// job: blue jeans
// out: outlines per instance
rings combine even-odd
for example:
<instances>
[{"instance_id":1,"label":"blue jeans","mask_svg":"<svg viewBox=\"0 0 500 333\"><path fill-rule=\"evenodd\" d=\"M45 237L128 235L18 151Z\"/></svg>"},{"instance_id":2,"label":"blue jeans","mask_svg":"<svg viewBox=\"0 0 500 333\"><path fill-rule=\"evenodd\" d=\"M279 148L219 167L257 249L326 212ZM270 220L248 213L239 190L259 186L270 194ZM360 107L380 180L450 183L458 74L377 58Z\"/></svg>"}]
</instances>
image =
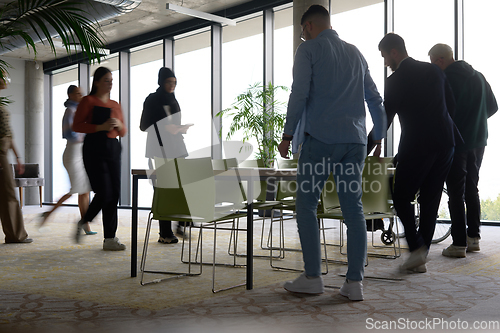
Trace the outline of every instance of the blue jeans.
<instances>
[{"instance_id":1,"label":"blue jeans","mask_svg":"<svg viewBox=\"0 0 500 333\"><path fill-rule=\"evenodd\" d=\"M347 242L348 264L347 279L354 281L362 281L366 256L367 239L366 226L361 199L362 195L362 171L366 154L366 146L361 144L326 144L311 137L307 136L302 148L298 164L296 208L298 229L303 255L305 272L307 276L316 277L321 275L321 252L319 226L317 219L317 207L323 187L331 172L333 171L343 215L347 226Z\"/></svg>"}]
</instances>

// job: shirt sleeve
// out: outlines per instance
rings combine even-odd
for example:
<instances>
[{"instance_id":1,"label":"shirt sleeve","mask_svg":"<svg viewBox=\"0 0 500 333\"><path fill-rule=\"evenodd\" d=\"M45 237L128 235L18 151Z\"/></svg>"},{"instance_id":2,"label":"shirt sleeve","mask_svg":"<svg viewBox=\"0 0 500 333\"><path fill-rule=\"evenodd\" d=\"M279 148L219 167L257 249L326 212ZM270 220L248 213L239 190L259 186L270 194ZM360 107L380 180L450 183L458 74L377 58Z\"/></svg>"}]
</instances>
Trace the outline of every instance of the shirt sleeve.
<instances>
[{"instance_id":1,"label":"shirt sleeve","mask_svg":"<svg viewBox=\"0 0 500 333\"><path fill-rule=\"evenodd\" d=\"M127 128L125 123L121 106L118 102L117 105L117 110L118 112L117 117L123 124L123 126L120 132L119 130L118 133L120 137L124 137L125 136L127 132Z\"/></svg>"},{"instance_id":2,"label":"shirt sleeve","mask_svg":"<svg viewBox=\"0 0 500 333\"><path fill-rule=\"evenodd\" d=\"M373 140L380 140L386 137L387 125L387 118L384 106L383 105L383 101L372 78L367 67L365 74L364 85L365 99L374 124L373 133Z\"/></svg>"},{"instance_id":3,"label":"shirt sleeve","mask_svg":"<svg viewBox=\"0 0 500 333\"><path fill-rule=\"evenodd\" d=\"M305 110L309 94L312 75L312 52L307 47L307 43L303 43L298 48L295 57L293 69L293 81L287 109L286 121L284 129L284 133L291 136L293 135L299 121L302 117L302 115Z\"/></svg>"},{"instance_id":4,"label":"shirt sleeve","mask_svg":"<svg viewBox=\"0 0 500 333\"><path fill-rule=\"evenodd\" d=\"M89 120L89 116L92 110L93 106L89 98L84 97L79 104L74 116L73 123L73 131L83 133L92 133L96 132L97 125L91 124Z\"/></svg>"},{"instance_id":5,"label":"shirt sleeve","mask_svg":"<svg viewBox=\"0 0 500 333\"><path fill-rule=\"evenodd\" d=\"M62 128L63 138L68 140L70 142L78 142L79 136L77 133L72 130L73 117L74 115L73 111L69 108L67 108L63 117L62 126Z\"/></svg>"}]
</instances>

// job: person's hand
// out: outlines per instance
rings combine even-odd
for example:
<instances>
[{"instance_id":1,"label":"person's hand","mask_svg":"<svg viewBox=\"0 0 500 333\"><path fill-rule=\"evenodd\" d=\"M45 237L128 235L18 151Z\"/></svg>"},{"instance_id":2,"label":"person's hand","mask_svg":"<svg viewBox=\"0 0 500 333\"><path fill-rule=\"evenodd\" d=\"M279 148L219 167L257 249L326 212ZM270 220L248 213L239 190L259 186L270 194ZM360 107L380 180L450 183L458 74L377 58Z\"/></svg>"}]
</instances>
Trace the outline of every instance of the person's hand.
<instances>
[{"instance_id":1,"label":"person's hand","mask_svg":"<svg viewBox=\"0 0 500 333\"><path fill-rule=\"evenodd\" d=\"M291 141L287 140L282 140L278 147L278 150L282 158L289 159L288 154Z\"/></svg>"},{"instance_id":2,"label":"person's hand","mask_svg":"<svg viewBox=\"0 0 500 333\"><path fill-rule=\"evenodd\" d=\"M112 125L113 123L113 128L115 128L119 131L121 131L123 127L123 122L117 118L110 118Z\"/></svg>"},{"instance_id":3,"label":"person's hand","mask_svg":"<svg viewBox=\"0 0 500 333\"><path fill-rule=\"evenodd\" d=\"M178 134L181 128L180 127L180 126L173 124L169 124L165 125L165 130L171 134L174 135Z\"/></svg>"},{"instance_id":4,"label":"person's hand","mask_svg":"<svg viewBox=\"0 0 500 333\"><path fill-rule=\"evenodd\" d=\"M379 158L380 161L381 149L381 143L376 143L375 148L373 155L374 156Z\"/></svg>"},{"instance_id":5,"label":"person's hand","mask_svg":"<svg viewBox=\"0 0 500 333\"><path fill-rule=\"evenodd\" d=\"M188 128L192 126L195 124L185 124L187 125L182 125L179 130L179 133L184 134L186 134L188 129L190 129Z\"/></svg>"},{"instance_id":6,"label":"person's hand","mask_svg":"<svg viewBox=\"0 0 500 333\"><path fill-rule=\"evenodd\" d=\"M25 168L24 164L21 163L19 158L17 159L16 170L19 175L20 175L24 174Z\"/></svg>"},{"instance_id":7,"label":"person's hand","mask_svg":"<svg viewBox=\"0 0 500 333\"><path fill-rule=\"evenodd\" d=\"M102 124L96 126L96 132L103 131L109 132L111 130L115 127L117 118L111 118Z\"/></svg>"}]
</instances>

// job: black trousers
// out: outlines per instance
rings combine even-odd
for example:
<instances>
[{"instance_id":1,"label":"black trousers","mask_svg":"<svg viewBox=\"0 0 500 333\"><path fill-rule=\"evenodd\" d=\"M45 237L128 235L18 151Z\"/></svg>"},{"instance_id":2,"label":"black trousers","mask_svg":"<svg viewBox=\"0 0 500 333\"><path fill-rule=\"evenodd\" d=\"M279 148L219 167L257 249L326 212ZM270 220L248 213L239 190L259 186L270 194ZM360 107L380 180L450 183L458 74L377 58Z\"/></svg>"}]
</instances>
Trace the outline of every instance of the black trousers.
<instances>
[{"instance_id":1,"label":"black trousers","mask_svg":"<svg viewBox=\"0 0 500 333\"><path fill-rule=\"evenodd\" d=\"M84 217L84 221L92 221L98 213L102 210L102 215L104 234L104 238L115 238L117 227L117 207L120 195L121 183L121 145L117 139L107 137L105 132L88 134L85 138L83 148L83 156L84 164L92 189L95 194Z\"/></svg>"},{"instance_id":2,"label":"black trousers","mask_svg":"<svg viewBox=\"0 0 500 333\"><path fill-rule=\"evenodd\" d=\"M449 199L449 207L452 224L452 229L451 233L453 240L453 244L457 246L467 246L467 236L474 238L479 236L480 230L480 216L481 212L479 195L478 191L479 171L482 162L485 146L467 151L455 153L452 165L446 181Z\"/></svg>"},{"instance_id":3,"label":"black trousers","mask_svg":"<svg viewBox=\"0 0 500 333\"><path fill-rule=\"evenodd\" d=\"M410 251L413 251L425 245L428 249L431 243L435 227L443 187L452 162L453 157L454 147L444 150L419 152L413 151L398 155L398 162L395 173L394 191L393 200L395 209L405 229L405 234ZM418 191L420 191L420 222L418 232L416 228L415 214L413 202Z\"/></svg>"}]
</instances>

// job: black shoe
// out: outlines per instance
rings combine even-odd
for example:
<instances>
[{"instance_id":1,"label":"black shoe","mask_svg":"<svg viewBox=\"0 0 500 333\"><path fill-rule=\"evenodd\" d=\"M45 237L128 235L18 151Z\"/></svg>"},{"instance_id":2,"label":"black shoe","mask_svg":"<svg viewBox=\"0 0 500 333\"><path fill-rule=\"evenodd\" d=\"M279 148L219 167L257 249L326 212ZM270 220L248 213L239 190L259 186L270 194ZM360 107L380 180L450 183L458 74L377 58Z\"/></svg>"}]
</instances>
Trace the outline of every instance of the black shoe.
<instances>
[{"instance_id":1,"label":"black shoe","mask_svg":"<svg viewBox=\"0 0 500 333\"><path fill-rule=\"evenodd\" d=\"M28 243L32 243L33 241L33 239L31 238L27 238L21 241L10 242L6 241L5 243L8 244L12 244L19 243L17 244L23 243L27 244Z\"/></svg>"},{"instance_id":2,"label":"black shoe","mask_svg":"<svg viewBox=\"0 0 500 333\"><path fill-rule=\"evenodd\" d=\"M179 236L184 237L185 235L185 227L180 225L178 225L176 231L176 232Z\"/></svg>"},{"instance_id":3,"label":"black shoe","mask_svg":"<svg viewBox=\"0 0 500 333\"><path fill-rule=\"evenodd\" d=\"M171 234L173 235L166 237L159 237L158 242L164 244L173 244L178 243L178 239L175 235Z\"/></svg>"}]
</instances>

